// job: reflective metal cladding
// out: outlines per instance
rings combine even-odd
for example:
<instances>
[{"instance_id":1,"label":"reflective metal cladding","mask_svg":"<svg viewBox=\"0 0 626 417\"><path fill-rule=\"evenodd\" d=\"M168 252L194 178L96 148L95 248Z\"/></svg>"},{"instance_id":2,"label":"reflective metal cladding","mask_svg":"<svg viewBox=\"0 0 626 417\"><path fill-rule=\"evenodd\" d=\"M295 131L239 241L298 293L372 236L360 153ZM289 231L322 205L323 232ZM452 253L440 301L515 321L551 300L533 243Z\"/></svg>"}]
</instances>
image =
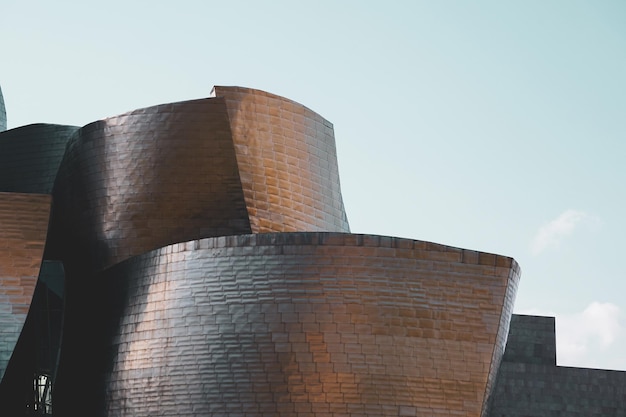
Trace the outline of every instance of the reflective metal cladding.
<instances>
[{"instance_id":1,"label":"reflective metal cladding","mask_svg":"<svg viewBox=\"0 0 626 417\"><path fill-rule=\"evenodd\" d=\"M337 161L333 125L316 113L302 105L282 97L249 88L215 86L213 92L216 96L225 98L231 125L244 194L247 202L252 231L256 233L284 231L333 231L350 232L342 200Z\"/></svg>"},{"instance_id":2,"label":"reflective metal cladding","mask_svg":"<svg viewBox=\"0 0 626 417\"><path fill-rule=\"evenodd\" d=\"M43 256L51 205L51 199L49 195L10 193L0 193L0 382L3 377L25 321L36 285Z\"/></svg>"},{"instance_id":3,"label":"reflective metal cladding","mask_svg":"<svg viewBox=\"0 0 626 417\"><path fill-rule=\"evenodd\" d=\"M68 140L78 127L72 126L48 124L33 124L13 129L0 133L0 192L13 192L51 194L56 175L63 157Z\"/></svg>"},{"instance_id":4,"label":"reflective metal cladding","mask_svg":"<svg viewBox=\"0 0 626 417\"><path fill-rule=\"evenodd\" d=\"M514 259L415 240L350 233L340 188L333 125L315 112L288 99L254 89L217 86L209 98L152 106L94 122L84 126L30 125L0 133L0 191L0 218L0 407L13 415L32 414L120 416L125 415L236 416L485 416L505 346L520 270Z\"/></svg>"},{"instance_id":5,"label":"reflective metal cladding","mask_svg":"<svg viewBox=\"0 0 626 417\"><path fill-rule=\"evenodd\" d=\"M77 404L76 395L102 407L93 411L107 415L299 415L305 411L311 415L434 415L479 416L496 368L494 353L503 351L513 293L517 285L520 270L513 259L418 241L377 236L330 233L281 233L211 238L168 246L137 257L102 272L94 279L101 303L90 303L80 315L92 321L100 315L118 326L94 322L76 329L76 334L66 336L81 346L74 352L84 352L83 363L74 356L79 372L72 376L72 404ZM106 385L96 393L88 391L79 375L88 365ZM108 355L93 357L92 352L107 351Z\"/></svg>"},{"instance_id":6,"label":"reflective metal cladding","mask_svg":"<svg viewBox=\"0 0 626 417\"><path fill-rule=\"evenodd\" d=\"M65 252L62 256L69 262L78 257L88 261L91 270L109 266L128 258L169 244L202 237L251 233L224 99L204 99L150 107L92 123L80 129L70 140L59 172L54 194L57 211L54 220L54 239L63 239Z\"/></svg>"}]
</instances>

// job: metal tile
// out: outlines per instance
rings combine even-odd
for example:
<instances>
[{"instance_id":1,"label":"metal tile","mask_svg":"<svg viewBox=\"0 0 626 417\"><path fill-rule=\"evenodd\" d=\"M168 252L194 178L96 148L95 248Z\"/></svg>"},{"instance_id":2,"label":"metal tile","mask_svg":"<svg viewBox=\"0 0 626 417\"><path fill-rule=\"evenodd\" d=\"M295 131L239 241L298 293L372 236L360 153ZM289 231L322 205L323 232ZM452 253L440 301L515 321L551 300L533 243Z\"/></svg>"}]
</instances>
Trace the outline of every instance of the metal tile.
<instances>
[{"instance_id":1,"label":"metal tile","mask_svg":"<svg viewBox=\"0 0 626 417\"><path fill-rule=\"evenodd\" d=\"M48 195L9 193L0 193L0 307L0 369L0 382L4 374L27 316L43 257L52 198Z\"/></svg>"},{"instance_id":2,"label":"metal tile","mask_svg":"<svg viewBox=\"0 0 626 417\"><path fill-rule=\"evenodd\" d=\"M431 248L418 241L364 235L355 243L354 235L331 233L291 233L215 238L169 246L133 258L97 274L89 287L105 302L85 304L80 315L88 318L95 333L86 335L84 326L66 331L77 352L88 352L81 359L102 371L93 377L105 384L105 390L89 393L86 385L65 385L67 412L73 412L72 405L81 406L77 397L105 394L96 402L107 415L150 415L144 410L159 410L159 414L197 415L197 407L245 415L276 415L277 410L305 407L311 415L324 415L329 410L344 410L361 415L397 415L414 411L418 415L480 416L503 346L502 329L509 326L511 297L519 277L517 265L510 257L502 260L511 274L502 275L496 268L482 269L475 262L465 263L458 249L439 245ZM92 321L98 315L113 323L127 323L128 329ZM90 353L104 345L107 364ZM439 270L437 265L455 263L454 273ZM432 259L431 263L415 264L417 259ZM428 312L427 319L419 319L421 312ZM377 251L382 245L392 251ZM73 366L81 358L73 356Z\"/></svg>"}]
</instances>

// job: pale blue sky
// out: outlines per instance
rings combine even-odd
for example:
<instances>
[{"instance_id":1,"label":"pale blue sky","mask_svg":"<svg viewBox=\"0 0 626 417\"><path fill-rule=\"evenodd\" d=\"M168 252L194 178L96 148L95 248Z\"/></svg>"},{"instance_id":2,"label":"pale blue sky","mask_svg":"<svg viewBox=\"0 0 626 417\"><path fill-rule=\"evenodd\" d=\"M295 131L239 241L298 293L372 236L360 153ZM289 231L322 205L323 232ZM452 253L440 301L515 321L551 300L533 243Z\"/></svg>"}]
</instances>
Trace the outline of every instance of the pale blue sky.
<instances>
[{"instance_id":1,"label":"pale blue sky","mask_svg":"<svg viewBox=\"0 0 626 417\"><path fill-rule=\"evenodd\" d=\"M626 369L626 299L626 274L622 265L626 167L626 2L605 0L445 1L165 1L43 1L3 0L0 10L0 82L5 98L9 128L39 122L80 125L140 107L209 96L212 85L241 85L285 96L309 107L334 123L343 194L352 231L412 238L512 256L520 263L523 272L515 312L557 315L560 364Z\"/></svg>"}]
</instances>

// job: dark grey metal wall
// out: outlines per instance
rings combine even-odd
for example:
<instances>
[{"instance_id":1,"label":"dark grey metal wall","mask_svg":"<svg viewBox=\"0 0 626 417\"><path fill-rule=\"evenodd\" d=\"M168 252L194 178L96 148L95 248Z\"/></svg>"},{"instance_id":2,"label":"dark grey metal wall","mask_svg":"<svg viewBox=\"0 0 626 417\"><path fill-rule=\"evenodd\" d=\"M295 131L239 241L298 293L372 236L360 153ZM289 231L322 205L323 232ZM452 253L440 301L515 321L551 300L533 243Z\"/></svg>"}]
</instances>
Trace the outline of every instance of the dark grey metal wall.
<instances>
[{"instance_id":1,"label":"dark grey metal wall","mask_svg":"<svg viewBox=\"0 0 626 417\"><path fill-rule=\"evenodd\" d=\"M79 128L72 126L49 124L32 124L0 133L0 192L11 192L51 194L54 182L69 139Z\"/></svg>"},{"instance_id":2,"label":"dark grey metal wall","mask_svg":"<svg viewBox=\"0 0 626 417\"><path fill-rule=\"evenodd\" d=\"M554 317L545 317L513 315L505 354L499 372L493 396L490 417L591 417L626 416L626 372L556 366L555 321Z\"/></svg>"},{"instance_id":3,"label":"dark grey metal wall","mask_svg":"<svg viewBox=\"0 0 626 417\"><path fill-rule=\"evenodd\" d=\"M227 112L223 99L213 98L161 105L137 110L90 124L80 129L71 139L59 172L54 191L55 205L52 245L65 251L60 257L68 264L78 260L94 270L113 265L123 260L169 244L204 237L247 233L251 231L239 175Z\"/></svg>"}]
</instances>

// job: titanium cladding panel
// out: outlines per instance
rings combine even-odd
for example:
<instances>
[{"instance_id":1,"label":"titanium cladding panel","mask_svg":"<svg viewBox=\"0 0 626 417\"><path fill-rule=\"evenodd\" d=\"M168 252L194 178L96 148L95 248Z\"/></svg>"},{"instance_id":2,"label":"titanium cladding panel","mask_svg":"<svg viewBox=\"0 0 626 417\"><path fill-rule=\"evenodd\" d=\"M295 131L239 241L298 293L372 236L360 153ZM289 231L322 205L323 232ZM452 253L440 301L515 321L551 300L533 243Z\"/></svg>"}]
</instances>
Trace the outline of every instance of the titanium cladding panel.
<instances>
[{"instance_id":1,"label":"titanium cladding panel","mask_svg":"<svg viewBox=\"0 0 626 417\"><path fill-rule=\"evenodd\" d=\"M329 233L289 233L212 238L172 245L134 258L104 271L96 281L103 304L91 306L85 317L96 317L103 311L110 322L91 327L99 331L87 338L83 329L71 329L74 334L105 348L107 355L88 355L87 362L103 357L108 363L84 363L91 369L102 369L101 376L92 382L95 388L104 382L106 398L91 402L102 406L103 415L305 416L352 415L383 416L480 416L494 372L494 352L501 352L508 328L513 297L520 271L513 259L424 242L376 236ZM80 405L76 397L66 398L67 412ZM79 379L73 380L82 387L64 387L69 394L88 387ZM87 344L83 351L93 351Z\"/></svg>"},{"instance_id":2,"label":"titanium cladding panel","mask_svg":"<svg viewBox=\"0 0 626 417\"><path fill-rule=\"evenodd\" d=\"M51 194L54 182L69 139L73 133L77 131L79 127L51 124L32 124L0 133L0 191L9 192Z\"/></svg>"},{"instance_id":3,"label":"titanium cladding panel","mask_svg":"<svg viewBox=\"0 0 626 417\"><path fill-rule=\"evenodd\" d=\"M212 236L251 233L233 147L226 108L223 99L212 98L150 107L93 123L82 128L70 140L54 189L55 212L61 214L53 219L55 247L68 247L71 251L62 256L66 260L88 260L90 271L106 267L131 257L172 243Z\"/></svg>"},{"instance_id":4,"label":"titanium cladding panel","mask_svg":"<svg viewBox=\"0 0 626 417\"><path fill-rule=\"evenodd\" d=\"M225 98L228 109L240 173L253 233L308 231L325 231L350 232L341 194L333 125L316 113L302 105L282 97L249 88L215 86L212 94Z\"/></svg>"},{"instance_id":5,"label":"titanium cladding panel","mask_svg":"<svg viewBox=\"0 0 626 417\"><path fill-rule=\"evenodd\" d=\"M0 381L4 375L9 360L14 349L25 321L30 305L41 266L48 226L51 204L51 197L47 195L6 193L0 193Z\"/></svg>"},{"instance_id":6,"label":"titanium cladding panel","mask_svg":"<svg viewBox=\"0 0 626 417\"><path fill-rule=\"evenodd\" d=\"M173 243L208 237L259 232L310 231L349 231L341 195L332 125L305 107L286 99L256 90L216 87L219 97L150 107L93 123L82 128L70 139L54 188L55 208L51 249L70 248L67 254L58 256L72 263L72 259L86 261L89 271L110 266L136 255Z\"/></svg>"}]
</instances>

